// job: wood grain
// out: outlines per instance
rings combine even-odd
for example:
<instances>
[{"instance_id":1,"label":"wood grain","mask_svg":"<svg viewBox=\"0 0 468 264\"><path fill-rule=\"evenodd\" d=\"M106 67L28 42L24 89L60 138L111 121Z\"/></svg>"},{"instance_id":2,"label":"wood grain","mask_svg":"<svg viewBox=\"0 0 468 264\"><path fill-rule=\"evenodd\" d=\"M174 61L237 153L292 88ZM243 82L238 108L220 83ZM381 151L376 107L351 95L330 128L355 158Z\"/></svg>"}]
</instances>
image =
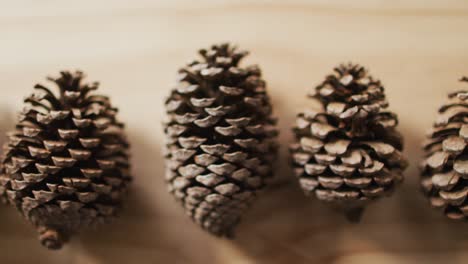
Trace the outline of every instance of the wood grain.
<instances>
[{"instance_id":1,"label":"wood grain","mask_svg":"<svg viewBox=\"0 0 468 264\"><path fill-rule=\"evenodd\" d=\"M22 98L30 92L34 83L42 81L44 76L62 69L81 69L87 71L90 80L99 80L102 84L101 92L110 94L115 105L120 107L120 118L126 122L132 144L135 180L127 208L120 220L99 230L85 232L60 252L48 252L39 245L32 230L12 209L0 207L0 263L91 263L343 263L468 263L468 233L466 224L448 221L428 207L417 186L418 175L416 166L421 156L419 145L423 138L447 92L461 87L457 79L468 72L468 2L463 0L438 1L434 0L388 1L367 0L221 1L208 0L192 1L109 0L97 1L20 0L16 1L2 1L0 11L0 109L1 133L12 127L14 113L20 109ZM163 135L160 124L163 112L162 102L173 83L177 68L196 56L196 49L221 41L232 41L251 51L248 63L259 63L263 69L280 122L282 150L278 166L277 185L267 191L245 218L234 241L225 241L211 237L200 230L185 217L181 209L166 192L163 182L163 163L160 153ZM305 94L339 63L354 60L368 67L372 74L383 81L392 110L400 115L400 129L406 137L406 153L411 162L406 182L394 196L375 204L367 211L361 224L349 225L340 215L301 194L288 168L286 144L293 138L288 128L296 113L308 105Z\"/></svg>"}]
</instances>

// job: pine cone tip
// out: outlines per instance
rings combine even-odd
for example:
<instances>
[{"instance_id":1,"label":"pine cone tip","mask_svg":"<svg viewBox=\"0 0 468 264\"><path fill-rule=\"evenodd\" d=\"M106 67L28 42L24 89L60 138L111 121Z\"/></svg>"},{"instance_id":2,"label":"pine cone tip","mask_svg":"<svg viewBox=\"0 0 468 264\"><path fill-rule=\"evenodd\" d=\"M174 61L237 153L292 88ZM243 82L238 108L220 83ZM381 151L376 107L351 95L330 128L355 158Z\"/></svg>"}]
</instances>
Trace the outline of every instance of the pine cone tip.
<instances>
[{"instance_id":1,"label":"pine cone tip","mask_svg":"<svg viewBox=\"0 0 468 264\"><path fill-rule=\"evenodd\" d=\"M240 61L242 59L250 53L244 50L239 50L237 46L233 44L229 43L221 43L213 45L208 49L200 49L198 53L202 56L206 63L214 63L218 65L232 65L236 66Z\"/></svg>"},{"instance_id":2,"label":"pine cone tip","mask_svg":"<svg viewBox=\"0 0 468 264\"><path fill-rule=\"evenodd\" d=\"M56 77L50 76L46 79L55 83L56 83L62 93L67 92L65 91L71 92L75 92L82 91L86 92L97 89L99 85L99 82L95 82L83 84L82 80L86 78L86 74L82 71L78 70L72 71L60 71L60 76ZM38 84L35 88L39 88L42 86Z\"/></svg>"}]
</instances>

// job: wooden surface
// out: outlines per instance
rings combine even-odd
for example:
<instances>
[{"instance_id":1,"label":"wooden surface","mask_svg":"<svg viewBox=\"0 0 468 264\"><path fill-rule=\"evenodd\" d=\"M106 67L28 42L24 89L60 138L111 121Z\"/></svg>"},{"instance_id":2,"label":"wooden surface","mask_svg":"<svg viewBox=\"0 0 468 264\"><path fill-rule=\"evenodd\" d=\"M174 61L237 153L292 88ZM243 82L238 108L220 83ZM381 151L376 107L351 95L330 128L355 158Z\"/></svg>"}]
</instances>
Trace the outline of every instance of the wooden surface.
<instances>
[{"instance_id":1,"label":"wooden surface","mask_svg":"<svg viewBox=\"0 0 468 264\"><path fill-rule=\"evenodd\" d=\"M101 92L111 94L114 104L121 108L120 118L126 122L133 148L134 182L131 196L121 219L97 231L87 231L60 252L48 252L39 245L32 230L12 209L0 207L0 263L90 263L347 263L468 263L468 232L466 223L450 222L429 207L418 190L416 165L421 156L419 145L446 93L462 87L456 80L468 71L468 2L464 0L373 1L369 0L255 1L104 0L100 1L19 0L0 2L0 116L2 133L12 127L14 113L21 109L21 101L44 76L62 69L81 69L88 72L89 80L99 80L102 84ZM166 192L163 182L163 163L160 153L163 135L160 124L163 111L162 103L174 81L176 69L195 57L196 50L219 41L232 41L252 52L246 62L261 64L273 99L276 113L280 117L282 151L278 169L278 182L290 182L269 189L245 217L235 241L226 241L210 237L187 219L180 208ZM406 182L393 197L370 206L360 225L349 225L341 216L315 201L304 197L296 185L287 165L286 146L292 137L289 127L296 113L307 105L305 92L323 79L338 62L356 61L368 67L372 74L383 81L392 110L400 115L400 129L406 137L406 154L411 160Z\"/></svg>"}]
</instances>

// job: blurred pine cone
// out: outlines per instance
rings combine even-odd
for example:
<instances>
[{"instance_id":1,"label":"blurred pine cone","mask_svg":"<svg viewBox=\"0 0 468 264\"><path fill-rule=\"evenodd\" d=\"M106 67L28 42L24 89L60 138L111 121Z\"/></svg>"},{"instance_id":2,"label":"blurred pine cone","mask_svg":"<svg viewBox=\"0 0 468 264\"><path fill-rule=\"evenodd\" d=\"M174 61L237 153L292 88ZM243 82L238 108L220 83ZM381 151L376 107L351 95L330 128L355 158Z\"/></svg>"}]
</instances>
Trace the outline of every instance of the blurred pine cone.
<instances>
[{"instance_id":1,"label":"blurred pine cone","mask_svg":"<svg viewBox=\"0 0 468 264\"><path fill-rule=\"evenodd\" d=\"M83 73L62 72L58 79L48 78L58 86L58 94L41 85L35 85L35 93L25 99L26 106L20 115L15 131L9 133L9 138L4 148L3 167L0 179L0 193L21 212L24 217L37 229L42 244L50 249L59 249L71 236L85 227L92 226L105 222L116 215L130 180L129 171L128 144L122 133L123 125L116 120L117 109L112 107L108 97L92 94L98 87L98 83L88 84L82 83Z\"/></svg>"},{"instance_id":2,"label":"blurred pine cone","mask_svg":"<svg viewBox=\"0 0 468 264\"><path fill-rule=\"evenodd\" d=\"M449 102L439 108L439 114L433 127L428 135L428 139L424 146L426 157L422 164L422 187L432 206L441 210L449 219L468 220L468 156L467 152L468 132L468 90L461 90L449 94ZM468 82L468 78L463 78L462 81Z\"/></svg>"},{"instance_id":3,"label":"blurred pine cone","mask_svg":"<svg viewBox=\"0 0 468 264\"><path fill-rule=\"evenodd\" d=\"M166 153L166 178L169 190L183 206L187 214L204 229L218 236L231 237L243 211L250 205L260 189L264 187L266 181L272 174L272 163L276 156L277 151L275 119L272 118L272 109L269 97L266 93L266 85L257 66L239 67L239 61L248 54L228 44L213 45L209 50L202 49L199 53L203 56L201 61L195 61L180 69L177 84L166 101L168 119L164 129L167 136Z\"/></svg>"},{"instance_id":4,"label":"blurred pine cone","mask_svg":"<svg viewBox=\"0 0 468 264\"><path fill-rule=\"evenodd\" d=\"M293 130L297 140L290 148L295 174L299 179L300 186L306 194L314 194L320 200L328 202L334 206L345 211L346 215L350 221L359 221L364 207L371 201L391 193L397 184L403 180L402 172L407 164L401 153L402 147L402 136L394 129L397 125L397 117L394 113L383 110L389 106L385 99L384 90L380 82L369 75L363 67L353 64L337 66L334 74L327 76L326 80L317 87L311 96L319 101L324 109L319 111L307 111L299 114Z\"/></svg>"}]
</instances>

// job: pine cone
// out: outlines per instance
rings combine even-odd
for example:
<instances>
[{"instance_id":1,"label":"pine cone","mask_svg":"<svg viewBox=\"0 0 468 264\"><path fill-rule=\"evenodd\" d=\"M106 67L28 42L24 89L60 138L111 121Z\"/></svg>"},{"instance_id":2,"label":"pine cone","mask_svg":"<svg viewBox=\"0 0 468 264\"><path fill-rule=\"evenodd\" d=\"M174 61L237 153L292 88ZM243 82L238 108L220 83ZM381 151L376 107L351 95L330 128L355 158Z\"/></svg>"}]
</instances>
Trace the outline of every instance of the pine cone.
<instances>
[{"instance_id":1,"label":"pine cone","mask_svg":"<svg viewBox=\"0 0 468 264\"><path fill-rule=\"evenodd\" d=\"M63 71L58 79L48 78L58 86L59 93L55 93L41 85L35 85L35 93L25 99L26 106L20 115L15 131L9 133L9 139L4 148L3 167L0 179L0 192L8 199L37 230L42 244L50 249L59 249L71 236L85 227L103 223L115 216L130 180L129 171L128 144L122 133L123 125L116 120L117 109L112 107L108 98L104 96L91 94L98 88L98 83L82 84L83 73L79 72L73 73Z\"/></svg>"},{"instance_id":2,"label":"pine cone","mask_svg":"<svg viewBox=\"0 0 468 264\"><path fill-rule=\"evenodd\" d=\"M431 205L435 208L441 209L448 218L460 220L468 220L468 157L467 153L468 131L468 90L461 90L449 94L449 102L439 109L439 114L434 124L433 128L428 135L428 139L424 146L426 157L422 164L422 178L421 182L424 192L429 199ZM468 78L463 78L462 81L468 82Z\"/></svg>"},{"instance_id":3,"label":"pine cone","mask_svg":"<svg viewBox=\"0 0 468 264\"><path fill-rule=\"evenodd\" d=\"M364 68L358 65L348 64L335 68L335 74L329 75L324 82L320 84L310 96L318 100L324 108L319 111L307 111L299 114L293 130L297 140L290 148L295 175L299 178L300 186L306 194L314 193L319 200L325 201L344 211L350 221L359 221L364 207L369 202L392 192L397 184L403 180L402 172L407 164L401 153L402 147L402 136L394 129L397 125L397 115L383 110L388 107L381 82L369 76Z\"/></svg>"},{"instance_id":4,"label":"pine cone","mask_svg":"<svg viewBox=\"0 0 468 264\"><path fill-rule=\"evenodd\" d=\"M187 214L204 229L218 236L231 237L243 211L250 205L260 189L262 189L272 173L272 163L276 155L277 149L276 137L278 133L275 127L276 122L272 117L272 109L260 69L256 66L242 68L237 65L247 53L227 44L213 46L208 50L199 50L203 60L193 62L179 70L178 82L166 102L168 120L164 127L167 136L166 153L166 178L169 190L183 206Z\"/></svg>"}]
</instances>

